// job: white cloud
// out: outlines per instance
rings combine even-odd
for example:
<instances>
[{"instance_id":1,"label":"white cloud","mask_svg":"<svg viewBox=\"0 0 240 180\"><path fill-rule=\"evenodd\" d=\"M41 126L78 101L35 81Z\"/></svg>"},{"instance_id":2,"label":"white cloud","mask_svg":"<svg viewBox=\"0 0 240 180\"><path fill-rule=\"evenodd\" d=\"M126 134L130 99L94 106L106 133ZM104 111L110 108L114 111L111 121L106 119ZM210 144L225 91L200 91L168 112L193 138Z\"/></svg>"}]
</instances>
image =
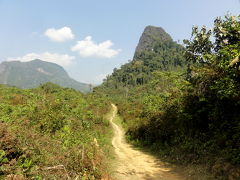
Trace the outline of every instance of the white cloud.
<instances>
[{"instance_id":1,"label":"white cloud","mask_svg":"<svg viewBox=\"0 0 240 180\"><path fill-rule=\"evenodd\" d=\"M45 35L53 41L58 42L63 42L69 40L74 39L74 35L69 27L65 27L58 29L52 28L48 29L45 31Z\"/></svg>"},{"instance_id":2,"label":"white cloud","mask_svg":"<svg viewBox=\"0 0 240 180\"><path fill-rule=\"evenodd\" d=\"M102 42L98 44L93 41L91 36L87 36L84 40L78 41L76 45L72 47L72 51L76 51L78 52L80 56L85 57L92 57L107 58L111 58L117 55L121 50L119 49L116 50L111 48L113 45L113 43L109 40Z\"/></svg>"},{"instance_id":3,"label":"white cloud","mask_svg":"<svg viewBox=\"0 0 240 180\"><path fill-rule=\"evenodd\" d=\"M26 62L31 61L36 59L40 59L41 60L58 64L62 66L67 66L73 63L73 60L76 58L73 56L71 56L67 54L63 54L53 53L45 52L43 53L39 53L41 54L35 53L30 53L25 55L21 57L13 57L7 58L7 61L17 61Z\"/></svg>"}]
</instances>

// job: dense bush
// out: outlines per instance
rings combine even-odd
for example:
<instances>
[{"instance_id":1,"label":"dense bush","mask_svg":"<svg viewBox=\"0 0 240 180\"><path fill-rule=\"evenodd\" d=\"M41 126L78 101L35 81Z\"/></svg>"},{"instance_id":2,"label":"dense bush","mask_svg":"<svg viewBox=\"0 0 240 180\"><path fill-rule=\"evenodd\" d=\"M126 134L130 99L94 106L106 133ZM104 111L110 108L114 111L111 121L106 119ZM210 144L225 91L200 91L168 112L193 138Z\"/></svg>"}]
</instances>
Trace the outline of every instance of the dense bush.
<instances>
[{"instance_id":1,"label":"dense bush","mask_svg":"<svg viewBox=\"0 0 240 180\"><path fill-rule=\"evenodd\" d=\"M96 94L92 95L85 95L72 89L62 88L54 84L48 83L38 88L30 90L21 90L16 88L1 86L0 93L0 177L12 176L15 174L22 174L24 178L42 179L46 178L51 179L62 179L80 177L100 179L106 172L104 163L103 165L104 153L98 145L98 143L104 148L107 143L106 138L108 135L109 125L107 121L104 117L108 110L108 105L105 99L102 99L100 95Z\"/></svg>"}]
</instances>

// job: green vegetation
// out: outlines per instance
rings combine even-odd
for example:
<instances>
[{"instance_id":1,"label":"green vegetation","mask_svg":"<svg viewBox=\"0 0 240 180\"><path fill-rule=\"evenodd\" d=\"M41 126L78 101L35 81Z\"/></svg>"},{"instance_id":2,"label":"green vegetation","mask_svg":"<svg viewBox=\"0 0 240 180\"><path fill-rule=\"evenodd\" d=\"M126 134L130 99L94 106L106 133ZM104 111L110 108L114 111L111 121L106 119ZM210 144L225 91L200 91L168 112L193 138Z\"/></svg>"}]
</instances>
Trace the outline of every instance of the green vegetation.
<instances>
[{"instance_id":1,"label":"green vegetation","mask_svg":"<svg viewBox=\"0 0 240 180\"><path fill-rule=\"evenodd\" d=\"M79 177L86 179L100 179L108 176L106 165L106 153L111 154L109 144L111 133L108 121L106 117L111 101L117 105L129 141L136 145L150 149L159 156L178 164L195 166L200 165L204 166L204 172L212 172L212 178L225 179L236 179L240 177L240 119L239 115L240 103L240 16L227 16L215 20L213 30L207 30L205 26L200 29L196 27L193 28L192 39L184 41L185 47L174 42L170 36L161 28L149 26L145 29L135 53L133 60L119 68L114 70L113 74L107 78L101 86L95 88L92 94L84 95L72 89L64 88L48 83L37 88L29 90L22 90L12 87L0 86L0 178L15 175L25 178L34 179L67 179ZM59 76L68 74L57 67ZM6 64L0 67L0 73L6 71ZM40 74L48 73L47 69L38 69ZM6 73L0 79L6 81ZM21 82L15 76L13 82ZM39 76L32 76L38 80ZM37 64L33 69L39 68ZM32 63L39 63L39 60Z\"/></svg>"},{"instance_id":2,"label":"green vegetation","mask_svg":"<svg viewBox=\"0 0 240 180\"><path fill-rule=\"evenodd\" d=\"M31 179L64 179L80 177L87 179L99 179L107 175L107 167L105 163L109 142L109 122L103 117L109 111L109 104L99 94L84 95L73 89L62 88L50 82L35 89L29 90L22 90L10 87L0 86L0 179L13 176Z\"/></svg>"},{"instance_id":3,"label":"green vegetation","mask_svg":"<svg viewBox=\"0 0 240 180\"><path fill-rule=\"evenodd\" d=\"M168 40L159 42L153 41L152 48L147 48L136 55L133 60L119 69L115 69L112 75L107 78L102 86L94 90L96 91L108 94L118 106L120 115L123 117L123 121L127 126L127 135L130 141L138 145L148 147L162 157L166 157L175 163L196 165L201 164L205 167L206 171L213 173L216 178L221 179L235 179L240 177L239 166L240 168L240 121L239 117L240 101L240 52L240 16L226 16L224 19L218 18L215 20L214 29L209 31L204 27L200 29L194 26L191 40L185 40L186 49L175 43Z\"/></svg>"},{"instance_id":4,"label":"green vegetation","mask_svg":"<svg viewBox=\"0 0 240 180\"><path fill-rule=\"evenodd\" d=\"M124 65L119 69L114 69L113 74L105 80L104 84L107 88L111 88L132 87L145 84L152 80L153 76L152 77L152 72L159 70L166 71L175 70L179 70L183 69L186 65L186 61L183 57L184 52L184 48L180 45L173 41L169 35L162 29L156 27L148 26L144 31L138 46L133 60L130 62Z\"/></svg>"},{"instance_id":5,"label":"green vegetation","mask_svg":"<svg viewBox=\"0 0 240 180\"><path fill-rule=\"evenodd\" d=\"M63 87L73 88L82 92L86 93L91 91L91 87L87 84L81 83L69 77L66 71L60 66L56 64L36 59L32 61L28 62L10 61L12 62L4 62L0 64L0 84L6 84L11 86L15 86L19 88L35 88L42 84L49 82L51 82L59 85Z\"/></svg>"}]
</instances>

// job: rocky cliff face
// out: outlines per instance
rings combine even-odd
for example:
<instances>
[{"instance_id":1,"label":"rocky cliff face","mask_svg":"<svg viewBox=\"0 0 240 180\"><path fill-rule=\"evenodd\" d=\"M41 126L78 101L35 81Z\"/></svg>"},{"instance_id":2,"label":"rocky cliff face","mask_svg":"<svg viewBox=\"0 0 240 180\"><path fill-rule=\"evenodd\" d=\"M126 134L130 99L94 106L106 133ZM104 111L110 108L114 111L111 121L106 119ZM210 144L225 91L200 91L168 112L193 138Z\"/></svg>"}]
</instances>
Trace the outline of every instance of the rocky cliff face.
<instances>
[{"instance_id":1,"label":"rocky cliff face","mask_svg":"<svg viewBox=\"0 0 240 180\"><path fill-rule=\"evenodd\" d=\"M56 64L39 60L32 60L34 61L26 62L13 61L9 62L4 62L0 64L0 84L7 84L11 86L15 86L21 88L33 88L38 86L47 82L51 82L59 85L65 87L73 88L77 90L79 90L83 92L87 92L90 91L90 86L87 84L81 83L69 77L69 76L65 70L60 66Z\"/></svg>"},{"instance_id":2,"label":"rocky cliff face","mask_svg":"<svg viewBox=\"0 0 240 180\"><path fill-rule=\"evenodd\" d=\"M160 27L151 26L147 26L144 30L135 51L134 57L133 59L137 58L137 57L142 51L151 50L152 50L156 42L161 42L172 41L172 40L171 36L167 33L166 33L164 29Z\"/></svg>"}]
</instances>

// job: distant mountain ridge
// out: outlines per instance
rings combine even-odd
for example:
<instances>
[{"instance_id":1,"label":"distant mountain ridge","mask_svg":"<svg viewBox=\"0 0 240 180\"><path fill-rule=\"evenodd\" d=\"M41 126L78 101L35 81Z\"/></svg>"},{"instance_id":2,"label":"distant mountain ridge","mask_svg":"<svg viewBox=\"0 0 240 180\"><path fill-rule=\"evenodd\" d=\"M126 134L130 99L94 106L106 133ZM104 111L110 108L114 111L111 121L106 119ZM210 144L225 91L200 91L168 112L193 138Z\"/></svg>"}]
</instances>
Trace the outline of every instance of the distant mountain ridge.
<instances>
[{"instance_id":1,"label":"distant mountain ridge","mask_svg":"<svg viewBox=\"0 0 240 180\"><path fill-rule=\"evenodd\" d=\"M11 86L15 86L21 88L34 88L38 86L47 82L51 82L57 84L61 86L75 89L81 91L85 93L90 91L90 86L89 84L81 83L69 77L69 76L63 67L54 63L42 61L42 60L37 59L32 61L26 62L15 61L3 62L0 65L0 84L6 84Z\"/></svg>"}]
</instances>

